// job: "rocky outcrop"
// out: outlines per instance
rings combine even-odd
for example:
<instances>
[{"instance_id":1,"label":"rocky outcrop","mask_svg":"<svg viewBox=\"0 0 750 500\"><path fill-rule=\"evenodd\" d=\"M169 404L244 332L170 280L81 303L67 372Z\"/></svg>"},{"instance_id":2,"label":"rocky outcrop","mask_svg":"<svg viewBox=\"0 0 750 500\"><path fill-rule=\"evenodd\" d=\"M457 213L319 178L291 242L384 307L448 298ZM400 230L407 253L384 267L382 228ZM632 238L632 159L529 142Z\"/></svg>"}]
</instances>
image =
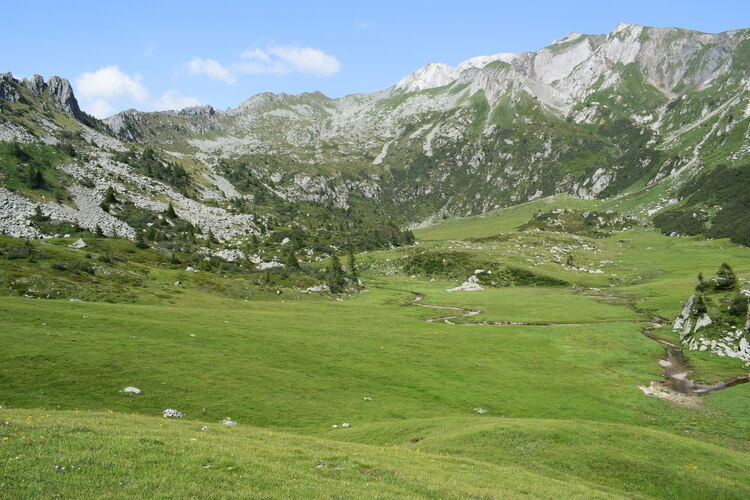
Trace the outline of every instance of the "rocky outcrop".
<instances>
[{"instance_id":1,"label":"rocky outcrop","mask_svg":"<svg viewBox=\"0 0 750 500\"><path fill-rule=\"evenodd\" d=\"M682 310L673 323L673 332L679 332L681 344L688 350L708 351L720 357L727 357L741 359L750 367L750 344L748 340L750 321L750 313L747 320L733 328L722 328L721 330L711 327L714 323L708 314L696 310L696 296L692 295L686 302Z\"/></svg>"},{"instance_id":2,"label":"rocky outcrop","mask_svg":"<svg viewBox=\"0 0 750 500\"><path fill-rule=\"evenodd\" d=\"M17 90L15 86L16 81L12 76L11 72L0 73L0 99L13 102L20 100L20 95Z\"/></svg>"},{"instance_id":3,"label":"rocky outcrop","mask_svg":"<svg viewBox=\"0 0 750 500\"><path fill-rule=\"evenodd\" d=\"M48 81L45 88L45 92L50 95L53 101L59 108L77 119L83 119L83 114L73 93L72 88L68 80L53 75Z\"/></svg>"}]
</instances>

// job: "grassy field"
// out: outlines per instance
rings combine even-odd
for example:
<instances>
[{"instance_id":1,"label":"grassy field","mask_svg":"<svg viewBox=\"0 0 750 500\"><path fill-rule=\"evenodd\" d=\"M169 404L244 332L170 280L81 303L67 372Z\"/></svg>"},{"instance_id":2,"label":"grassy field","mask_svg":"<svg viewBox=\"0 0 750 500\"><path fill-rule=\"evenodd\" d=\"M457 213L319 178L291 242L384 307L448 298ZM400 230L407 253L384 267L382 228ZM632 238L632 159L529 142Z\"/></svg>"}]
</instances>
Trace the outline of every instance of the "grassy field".
<instances>
[{"instance_id":1,"label":"grassy field","mask_svg":"<svg viewBox=\"0 0 750 500\"><path fill-rule=\"evenodd\" d=\"M750 402L750 384L709 394L691 407L644 395L637 387L660 379L663 348L642 335L643 322L656 314L671 320L693 290L698 269L711 274L725 260L743 277L750 277L750 253L728 242L666 237L644 228L597 239L558 233L512 231L554 200L540 201L460 223L452 220L417 232L419 247L359 255L367 292L338 297L258 285L243 276L184 272L151 250L130 251L131 242L95 239L85 251L69 249L67 240L34 243L34 253L44 249L48 258L9 258L8 239L0 263L0 420L10 423L0 427L0 497L163 496L289 498L391 497L424 498L508 497L557 498L747 498L750 494ZM510 266L566 282L564 286L487 287L481 292L445 292L465 279L403 271L416 250L430 252L462 252L497 269ZM746 372L740 361L699 353L688 353L694 379L724 380ZM425 295L422 303L482 310L481 314L455 321L512 321L530 324L511 326L448 324L423 320L451 312L409 305L417 293ZM49 262L89 259L95 272L55 271ZM186 412L179 422L160 417L166 407ZM587 201L562 199L563 206L586 208ZM103 262L100 255L128 255L125 261ZM62 290L59 300L30 298ZM126 385L141 388L141 395L123 395ZM217 424L227 416L239 422L235 428ZM675 340L666 326L656 333ZM567 254L574 255L575 266L565 264Z\"/></svg>"}]
</instances>

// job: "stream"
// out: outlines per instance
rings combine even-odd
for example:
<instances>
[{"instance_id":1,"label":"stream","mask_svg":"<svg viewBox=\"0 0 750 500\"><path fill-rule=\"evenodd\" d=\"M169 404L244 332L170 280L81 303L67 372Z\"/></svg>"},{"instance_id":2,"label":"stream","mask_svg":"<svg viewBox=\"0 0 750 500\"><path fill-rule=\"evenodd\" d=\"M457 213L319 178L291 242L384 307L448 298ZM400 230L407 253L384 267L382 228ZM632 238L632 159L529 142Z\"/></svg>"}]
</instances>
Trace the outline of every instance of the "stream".
<instances>
[{"instance_id":1,"label":"stream","mask_svg":"<svg viewBox=\"0 0 750 500\"><path fill-rule=\"evenodd\" d=\"M737 385L750 382L750 375L737 377L727 382L722 382L712 385L696 383L688 378L691 371L684 358L683 350L680 346L654 336L653 331L664 324L650 321L632 321L633 323L648 324L641 333L646 337L660 344L666 348L665 358L658 361L663 369L663 375L666 380L666 386L674 392L684 395L699 395L728 388ZM523 322L511 321L479 322L455 323L455 319L475 316L481 313L481 310L450 306L442 306L422 303L425 295L414 292L409 292L416 296L408 305L450 311L454 314L424 319L428 322L441 322L452 325L483 326L555 326L588 325L594 323L554 323L532 324Z\"/></svg>"}]
</instances>

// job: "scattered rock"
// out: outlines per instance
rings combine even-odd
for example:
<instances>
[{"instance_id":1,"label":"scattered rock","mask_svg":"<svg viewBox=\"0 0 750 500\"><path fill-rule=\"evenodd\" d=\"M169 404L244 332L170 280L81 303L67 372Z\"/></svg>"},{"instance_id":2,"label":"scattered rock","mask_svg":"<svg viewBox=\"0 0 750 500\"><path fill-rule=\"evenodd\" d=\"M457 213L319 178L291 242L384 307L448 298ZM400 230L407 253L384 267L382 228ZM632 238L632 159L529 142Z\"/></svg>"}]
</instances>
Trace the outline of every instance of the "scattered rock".
<instances>
[{"instance_id":1,"label":"scattered rock","mask_svg":"<svg viewBox=\"0 0 750 500\"><path fill-rule=\"evenodd\" d=\"M184 413L178 411L174 409L165 409L163 413L164 418L180 418L184 417Z\"/></svg>"},{"instance_id":2,"label":"scattered rock","mask_svg":"<svg viewBox=\"0 0 750 500\"><path fill-rule=\"evenodd\" d=\"M344 423L340 426L343 428L349 428L350 426L350 424L348 423Z\"/></svg>"},{"instance_id":3,"label":"scattered rock","mask_svg":"<svg viewBox=\"0 0 750 500\"><path fill-rule=\"evenodd\" d=\"M235 426L238 424L229 417L227 417L221 421L222 426L223 425L231 426Z\"/></svg>"},{"instance_id":4,"label":"scattered rock","mask_svg":"<svg viewBox=\"0 0 750 500\"><path fill-rule=\"evenodd\" d=\"M78 240L71 244L70 246L71 248L78 249L85 248L87 245L83 239L78 239Z\"/></svg>"},{"instance_id":5,"label":"scattered rock","mask_svg":"<svg viewBox=\"0 0 750 500\"><path fill-rule=\"evenodd\" d=\"M121 392L128 394L135 394L133 395L141 394L142 391L138 388L130 386L124 388Z\"/></svg>"},{"instance_id":6,"label":"scattered rock","mask_svg":"<svg viewBox=\"0 0 750 500\"><path fill-rule=\"evenodd\" d=\"M482 408L474 408L474 412L475 412L479 414L486 414L487 412L488 411Z\"/></svg>"}]
</instances>

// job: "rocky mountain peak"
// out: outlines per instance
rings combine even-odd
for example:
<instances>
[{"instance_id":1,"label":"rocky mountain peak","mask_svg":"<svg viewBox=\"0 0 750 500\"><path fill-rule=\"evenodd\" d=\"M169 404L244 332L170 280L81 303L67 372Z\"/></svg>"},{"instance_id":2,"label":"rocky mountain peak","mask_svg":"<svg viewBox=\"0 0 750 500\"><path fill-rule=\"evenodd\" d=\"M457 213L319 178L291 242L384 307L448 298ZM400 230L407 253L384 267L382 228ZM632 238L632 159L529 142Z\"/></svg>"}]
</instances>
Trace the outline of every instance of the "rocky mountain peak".
<instances>
[{"instance_id":1,"label":"rocky mountain peak","mask_svg":"<svg viewBox=\"0 0 750 500\"><path fill-rule=\"evenodd\" d=\"M73 92L72 87L67 79L56 76L51 77L47 83L45 83L43 77L35 74L29 79L24 78L19 81L13 78L12 73L8 72L0 75L0 99L11 101L17 101L21 99L17 86L22 85L38 96L45 94L49 95L56 106L63 111L77 119L84 119L84 114L81 110Z\"/></svg>"},{"instance_id":2,"label":"rocky mountain peak","mask_svg":"<svg viewBox=\"0 0 750 500\"><path fill-rule=\"evenodd\" d=\"M45 91L50 95L55 103L65 112L78 119L83 119L83 114L75 97L71 86L68 80L57 76L52 76L47 83Z\"/></svg>"},{"instance_id":3,"label":"rocky mountain peak","mask_svg":"<svg viewBox=\"0 0 750 500\"><path fill-rule=\"evenodd\" d=\"M410 92L443 86L448 84L456 79L459 73L457 70L443 63L433 62L405 77L396 84L396 88Z\"/></svg>"}]
</instances>

